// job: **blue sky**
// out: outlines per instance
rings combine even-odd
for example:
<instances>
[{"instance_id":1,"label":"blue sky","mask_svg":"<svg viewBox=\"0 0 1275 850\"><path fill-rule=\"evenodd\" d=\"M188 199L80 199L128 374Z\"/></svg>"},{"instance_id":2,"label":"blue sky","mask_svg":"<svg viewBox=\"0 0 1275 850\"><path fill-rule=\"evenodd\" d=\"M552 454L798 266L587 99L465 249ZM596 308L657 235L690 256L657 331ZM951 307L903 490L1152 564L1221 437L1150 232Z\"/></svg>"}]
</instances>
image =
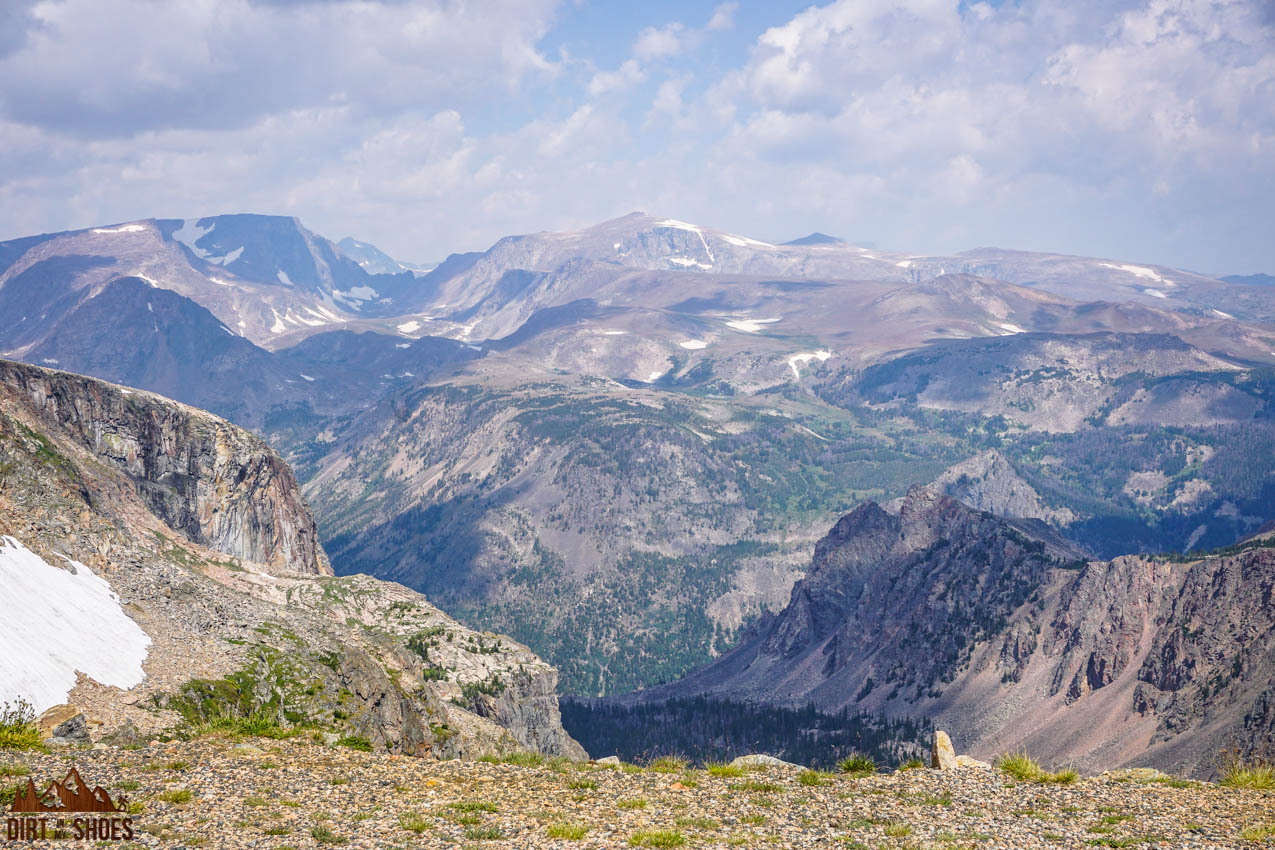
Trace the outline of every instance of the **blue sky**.
<instances>
[{"instance_id":1,"label":"blue sky","mask_svg":"<svg viewBox=\"0 0 1275 850\"><path fill-rule=\"evenodd\" d=\"M481 249L506 233L579 227L639 209L771 240L819 230L904 251L939 253L990 245L1164 263L1213 273L1275 272L1275 11L1262 0L1146 0L980 3L963 0L850 0L835 3L504 0L413 2L409 0L8 0L0 6L0 238L155 216L185 217L239 211L292 214L330 238L353 234L405 259L430 262L454 251Z\"/></svg>"}]
</instances>

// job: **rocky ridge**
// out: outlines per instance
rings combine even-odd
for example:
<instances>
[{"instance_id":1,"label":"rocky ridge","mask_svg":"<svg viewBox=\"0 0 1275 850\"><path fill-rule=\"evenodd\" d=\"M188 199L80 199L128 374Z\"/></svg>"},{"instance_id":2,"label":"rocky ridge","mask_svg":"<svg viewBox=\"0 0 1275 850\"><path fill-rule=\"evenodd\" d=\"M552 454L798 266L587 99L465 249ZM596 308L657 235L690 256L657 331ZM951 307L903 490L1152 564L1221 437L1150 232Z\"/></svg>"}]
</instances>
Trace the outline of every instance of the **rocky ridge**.
<instances>
[{"instance_id":1,"label":"rocky ridge","mask_svg":"<svg viewBox=\"0 0 1275 850\"><path fill-rule=\"evenodd\" d=\"M413 591L365 576L333 577L313 533L313 521L286 465L258 439L205 413L141 392L26 365L0 363L0 531L52 564L78 561L110 584L123 610L151 639L141 684L127 689L103 685L82 675L66 700L84 715L91 739L119 743L143 741L166 730L251 724L283 734L305 732L358 741L404 754L469 755L523 749L582 758L584 753L561 728L556 702L556 671L524 647L505 637L465 629Z\"/></svg>"},{"instance_id":2,"label":"rocky ridge","mask_svg":"<svg viewBox=\"0 0 1275 850\"><path fill-rule=\"evenodd\" d=\"M972 754L983 759L1018 748L1089 769L1141 764L1208 776L1224 747L1257 754L1271 737L1275 601L1275 550L1266 538L1201 558L1170 560L1128 555L1108 562L1089 560L1040 522L1004 520L970 508L930 488L912 488L894 515L869 502L842 519L817 546L810 571L794 588L789 605L723 658L672 686L634 694L633 700L706 692L788 703L812 702L824 709L852 708L929 716L968 743Z\"/></svg>"}]
</instances>

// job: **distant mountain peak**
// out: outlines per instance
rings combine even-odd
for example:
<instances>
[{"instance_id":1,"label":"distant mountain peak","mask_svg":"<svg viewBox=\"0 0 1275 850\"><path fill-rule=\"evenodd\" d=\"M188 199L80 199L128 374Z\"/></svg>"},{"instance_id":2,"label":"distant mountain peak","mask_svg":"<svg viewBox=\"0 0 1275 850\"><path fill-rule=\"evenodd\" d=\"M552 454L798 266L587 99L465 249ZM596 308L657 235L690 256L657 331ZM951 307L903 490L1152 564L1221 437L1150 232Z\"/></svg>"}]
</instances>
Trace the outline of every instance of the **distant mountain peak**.
<instances>
[{"instance_id":1,"label":"distant mountain peak","mask_svg":"<svg viewBox=\"0 0 1275 850\"><path fill-rule=\"evenodd\" d=\"M803 246L833 244L843 244L845 240L816 231L806 236L786 242L780 244L787 246Z\"/></svg>"}]
</instances>

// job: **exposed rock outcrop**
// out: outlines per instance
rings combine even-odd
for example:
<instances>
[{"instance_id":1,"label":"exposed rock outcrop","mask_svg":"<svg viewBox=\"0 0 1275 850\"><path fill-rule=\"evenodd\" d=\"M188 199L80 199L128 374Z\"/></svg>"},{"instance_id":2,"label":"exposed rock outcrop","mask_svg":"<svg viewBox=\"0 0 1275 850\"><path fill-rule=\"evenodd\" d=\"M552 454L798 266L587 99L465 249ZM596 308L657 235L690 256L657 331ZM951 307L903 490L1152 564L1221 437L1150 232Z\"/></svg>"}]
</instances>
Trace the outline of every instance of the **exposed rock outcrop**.
<instances>
[{"instance_id":1,"label":"exposed rock outcrop","mask_svg":"<svg viewBox=\"0 0 1275 850\"><path fill-rule=\"evenodd\" d=\"M555 696L557 672L525 647L503 636L465 629L412 590L365 576L333 577L314 537L314 523L285 463L254 437L212 416L154 396L63 373L0 361L0 532L8 551L50 569L87 567L110 591L93 598L113 605L146 636L141 683L126 687L103 684L80 672L64 703L45 715L45 735L62 744L92 740L131 744L170 729L204 725L272 735L299 728L349 743L411 755L468 756L522 749L583 759L585 752L562 729ZM49 607L71 647L98 639L68 609Z\"/></svg>"},{"instance_id":2,"label":"exposed rock outcrop","mask_svg":"<svg viewBox=\"0 0 1275 850\"><path fill-rule=\"evenodd\" d=\"M90 378L9 361L0 361L0 385L40 418L44 430L55 430L79 443L98 460L117 469L130 480L146 507L168 526L188 540L226 554L283 571L331 575L331 568L320 544L313 517L287 464L261 440L215 416L146 392L121 388Z\"/></svg>"},{"instance_id":3,"label":"exposed rock outcrop","mask_svg":"<svg viewBox=\"0 0 1275 850\"><path fill-rule=\"evenodd\" d=\"M1096 770L1137 763L1208 776L1223 746L1257 753L1275 735L1275 548L1264 538L1189 563L1128 555L1109 562L1087 561L1041 524L1001 520L926 488L913 488L894 516L869 502L841 519L816 548L811 570L794 588L790 605L735 650L680 682L643 693L643 700L695 693L730 693L734 697L929 716L969 743L974 756L988 757L1020 748L1042 758ZM955 752L943 746L939 761L956 762Z\"/></svg>"}]
</instances>

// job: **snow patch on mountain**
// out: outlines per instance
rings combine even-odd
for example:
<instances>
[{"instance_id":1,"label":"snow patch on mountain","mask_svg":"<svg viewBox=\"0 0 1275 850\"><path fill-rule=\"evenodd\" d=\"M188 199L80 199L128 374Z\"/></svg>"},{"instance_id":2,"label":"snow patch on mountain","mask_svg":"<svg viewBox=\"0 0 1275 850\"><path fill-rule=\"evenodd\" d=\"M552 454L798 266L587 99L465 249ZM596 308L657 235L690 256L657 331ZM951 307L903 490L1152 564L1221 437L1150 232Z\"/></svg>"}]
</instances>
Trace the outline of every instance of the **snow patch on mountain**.
<instances>
[{"instance_id":1,"label":"snow patch on mountain","mask_svg":"<svg viewBox=\"0 0 1275 850\"><path fill-rule=\"evenodd\" d=\"M1121 264L1100 263L1104 267L1124 271L1135 276L1160 283L1167 286L1176 286L1173 282L1165 278L1155 271L1149 268L1133 265Z\"/></svg>"},{"instance_id":2,"label":"snow patch on mountain","mask_svg":"<svg viewBox=\"0 0 1275 850\"><path fill-rule=\"evenodd\" d=\"M685 349L696 350L707 348L708 343L707 341L696 339L691 339L680 343L680 346Z\"/></svg>"},{"instance_id":3,"label":"snow patch on mountain","mask_svg":"<svg viewBox=\"0 0 1275 850\"><path fill-rule=\"evenodd\" d=\"M701 228L696 225L672 219L665 219L655 223L654 227L665 227L684 230L696 233L702 233Z\"/></svg>"},{"instance_id":4,"label":"snow patch on mountain","mask_svg":"<svg viewBox=\"0 0 1275 850\"><path fill-rule=\"evenodd\" d=\"M729 234L721 234L721 238L728 243L741 247L751 247L774 248L773 244L760 241L745 237Z\"/></svg>"},{"instance_id":5,"label":"snow patch on mountain","mask_svg":"<svg viewBox=\"0 0 1275 850\"><path fill-rule=\"evenodd\" d=\"M794 379L800 379L799 363L805 364L813 360L817 360L823 362L827 360L832 356L832 352L827 350L820 350L812 352L804 352L793 355L788 358L787 362L794 375Z\"/></svg>"},{"instance_id":6,"label":"snow patch on mountain","mask_svg":"<svg viewBox=\"0 0 1275 850\"><path fill-rule=\"evenodd\" d=\"M103 684L128 689L144 679L143 665L152 639L123 611L119 597L111 590L110 585L84 565L67 559L69 569L54 568L11 536L0 537L0 586L5 589L7 611L0 621L0 644L9 650L0 654L0 701L28 700L38 712L64 702L76 683L77 671Z\"/></svg>"},{"instance_id":7,"label":"snow patch on mountain","mask_svg":"<svg viewBox=\"0 0 1275 850\"><path fill-rule=\"evenodd\" d=\"M1142 291L1144 294L1163 299L1167 298L1167 295L1162 291L1151 288L1143 288Z\"/></svg>"},{"instance_id":8,"label":"snow patch on mountain","mask_svg":"<svg viewBox=\"0 0 1275 850\"><path fill-rule=\"evenodd\" d=\"M729 327L736 330L749 333L757 333L761 331L763 325L771 324L779 322L780 318L756 319L742 319L736 319L728 320L725 324Z\"/></svg>"},{"instance_id":9,"label":"snow patch on mountain","mask_svg":"<svg viewBox=\"0 0 1275 850\"><path fill-rule=\"evenodd\" d=\"M139 224L128 224L115 228L96 228L92 230L93 233L102 234L113 234L122 233L141 232L146 230L146 226Z\"/></svg>"},{"instance_id":10,"label":"snow patch on mountain","mask_svg":"<svg viewBox=\"0 0 1275 850\"><path fill-rule=\"evenodd\" d=\"M1025 329L1013 323L1004 322L1002 323L998 323L998 327L1004 330L1009 334L1026 333Z\"/></svg>"},{"instance_id":11,"label":"snow patch on mountain","mask_svg":"<svg viewBox=\"0 0 1275 850\"><path fill-rule=\"evenodd\" d=\"M413 320L396 325L398 332L405 334L415 333L421 326L420 322Z\"/></svg>"},{"instance_id":12,"label":"snow patch on mountain","mask_svg":"<svg viewBox=\"0 0 1275 850\"><path fill-rule=\"evenodd\" d=\"M285 285L292 286L293 284L285 270L277 270L276 276L279 282Z\"/></svg>"}]
</instances>

